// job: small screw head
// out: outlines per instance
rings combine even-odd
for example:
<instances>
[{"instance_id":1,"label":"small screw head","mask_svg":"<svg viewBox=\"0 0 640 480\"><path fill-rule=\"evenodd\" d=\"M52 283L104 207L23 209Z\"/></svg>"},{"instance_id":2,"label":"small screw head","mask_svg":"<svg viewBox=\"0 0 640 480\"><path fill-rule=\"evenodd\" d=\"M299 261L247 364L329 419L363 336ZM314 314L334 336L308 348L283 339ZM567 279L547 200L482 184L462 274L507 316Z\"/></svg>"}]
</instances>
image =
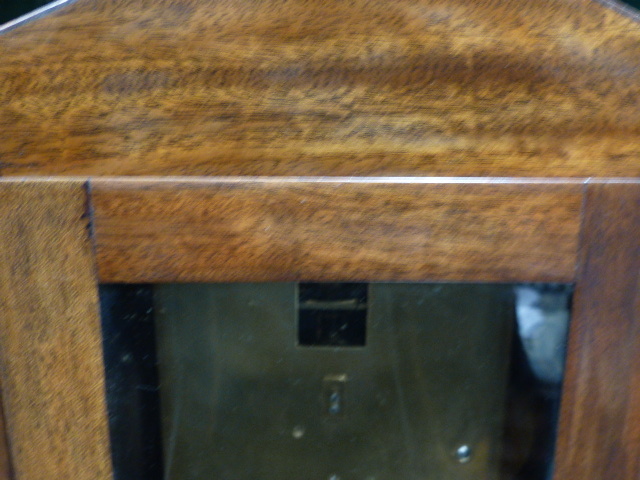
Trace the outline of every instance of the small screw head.
<instances>
[{"instance_id":1,"label":"small screw head","mask_svg":"<svg viewBox=\"0 0 640 480\"><path fill-rule=\"evenodd\" d=\"M304 436L305 432L305 428L304 427L300 425L296 425L293 429L292 431L292 435L294 439L300 439Z\"/></svg>"},{"instance_id":2,"label":"small screw head","mask_svg":"<svg viewBox=\"0 0 640 480\"><path fill-rule=\"evenodd\" d=\"M455 455L458 462L462 464L467 463L471 460L471 448L467 445L462 445L457 448Z\"/></svg>"}]
</instances>

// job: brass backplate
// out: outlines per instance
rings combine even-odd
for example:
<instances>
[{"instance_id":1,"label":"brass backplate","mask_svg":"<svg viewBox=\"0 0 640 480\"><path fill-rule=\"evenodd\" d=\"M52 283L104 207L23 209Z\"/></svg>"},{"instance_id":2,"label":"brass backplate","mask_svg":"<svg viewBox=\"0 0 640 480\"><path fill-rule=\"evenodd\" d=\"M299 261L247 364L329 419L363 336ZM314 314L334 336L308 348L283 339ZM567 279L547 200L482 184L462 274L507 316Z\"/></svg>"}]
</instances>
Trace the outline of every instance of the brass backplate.
<instances>
[{"instance_id":1,"label":"brass backplate","mask_svg":"<svg viewBox=\"0 0 640 480\"><path fill-rule=\"evenodd\" d=\"M511 286L476 284L368 284L366 345L362 347L299 346L297 332L297 283L264 283L260 284L181 284L157 286L155 293L166 480L474 480L498 478L513 308Z\"/></svg>"}]
</instances>

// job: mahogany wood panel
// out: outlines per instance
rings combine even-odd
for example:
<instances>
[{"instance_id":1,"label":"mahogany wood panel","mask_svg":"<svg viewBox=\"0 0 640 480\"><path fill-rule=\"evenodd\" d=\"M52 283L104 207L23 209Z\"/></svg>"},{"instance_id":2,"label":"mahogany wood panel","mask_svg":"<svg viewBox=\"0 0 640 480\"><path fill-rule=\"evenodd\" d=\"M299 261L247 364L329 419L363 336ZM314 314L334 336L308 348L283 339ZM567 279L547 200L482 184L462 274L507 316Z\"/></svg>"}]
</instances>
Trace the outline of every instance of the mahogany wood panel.
<instances>
[{"instance_id":1,"label":"mahogany wood panel","mask_svg":"<svg viewBox=\"0 0 640 480\"><path fill-rule=\"evenodd\" d=\"M6 427L6 422L4 416L4 408L0 403L0 480L13 480L11 460L9 449ZM0 399L3 399L1 385L0 387Z\"/></svg>"},{"instance_id":2,"label":"mahogany wood panel","mask_svg":"<svg viewBox=\"0 0 640 480\"><path fill-rule=\"evenodd\" d=\"M95 264L89 237L86 194L82 181L0 182L0 316L2 320L0 331L0 368L8 433L16 480L62 479L85 480L107 480L112 477L105 398L104 376Z\"/></svg>"},{"instance_id":3,"label":"mahogany wood panel","mask_svg":"<svg viewBox=\"0 0 640 480\"><path fill-rule=\"evenodd\" d=\"M252 281L325 280L337 281L372 280L572 281L574 275L582 193L580 184L377 183L373 181L250 180L234 179L175 181L97 179L91 184L99 276L102 282Z\"/></svg>"},{"instance_id":4,"label":"mahogany wood panel","mask_svg":"<svg viewBox=\"0 0 640 480\"><path fill-rule=\"evenodd\" d=\"M640 25L635 17L591 0L349 0L76 0L47 15L5 31L0 38L0 175L339 175L552 176L640 176Z\"/></svg>"},{"instance_id":5,"label":"mahogany wood panel","mask_svg":"<svg viewBox=\"0 0 640 480\"><path fill-rule=\"evenodd\" d=\"M577 283L569 346L556 464L556 479L591 479L628 480L640 478L640 183L626 185L612 184L590 185L587 192L585 221L582 230L582 266Z\"/></svg>"}]
</instances>

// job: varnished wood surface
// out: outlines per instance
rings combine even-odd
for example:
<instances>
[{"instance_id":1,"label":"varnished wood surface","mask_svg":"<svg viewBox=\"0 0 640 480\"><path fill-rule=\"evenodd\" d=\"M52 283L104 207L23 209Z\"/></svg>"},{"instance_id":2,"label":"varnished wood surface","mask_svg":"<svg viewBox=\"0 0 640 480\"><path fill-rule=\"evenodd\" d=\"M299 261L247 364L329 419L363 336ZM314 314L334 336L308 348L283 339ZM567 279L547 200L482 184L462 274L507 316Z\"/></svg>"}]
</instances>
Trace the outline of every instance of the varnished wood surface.
<instances>
[{"instance_id":1,"label":"varnished wood surface","mask_svg":"<svg viewBox=\"0 0 640 480\"><path fill-rule=\"evenodd\" d=\"M640 176L640 23L617 10L591 0L405 0L390 2L386 0L78 0L0 35L0 175L437 175L466 176Z\"/></svg>"},{"instance_id":2,"label":"varnished wood surface","mask_svg":"<svg viewBox=\"0 0 640 480\"><path fill-rule=\"evenodd\" d=\"M12 472L11 456L10 454L7 434L6 423L4 415L4 406L0 404L0 480L14 480ZM0 384L0 399L3 399L1 386Z\"/></svg>"},{"instance_id":3,"label":"varnished wood surface","mask_svg":"<svg viewBox=\"0 0 640 480\"><path fill-rule=\"evenodd\" d=\"M590 185L587 192L586 216L582 231L581 269L576 288L567 363L556 464L555 480L580 479L631 480L640 478L640 183L625 185Z\"/></svg>"},{"instance_id":4,"label":"varnished wood surface","mask_svg":"<svg viewBox=\"0 0 640 480\"><path fill-rule=\"evenodd\" d=\"M330 281L378 280L547 281L571 281L574 275L582 193L580 184L473 184L377 183L368 181L200 180L171 181L143 180L117 181L97 179L91 183L99 277L104 282L251 281L325 280Z\"/></svg>"},{"instance_id":5,"label":"varnished wood surface","mask_svg":"<svg viewBox=\"0 0 640 480\"><path fill-rule=\"evenodd\" d=\"M103 362L94 260L89 238L86 194L83 183L72 181L0 182L0 319L0 366L6 420L16 480L107 480L112 479L105 396Z\"/></svg>"}]
</instances>

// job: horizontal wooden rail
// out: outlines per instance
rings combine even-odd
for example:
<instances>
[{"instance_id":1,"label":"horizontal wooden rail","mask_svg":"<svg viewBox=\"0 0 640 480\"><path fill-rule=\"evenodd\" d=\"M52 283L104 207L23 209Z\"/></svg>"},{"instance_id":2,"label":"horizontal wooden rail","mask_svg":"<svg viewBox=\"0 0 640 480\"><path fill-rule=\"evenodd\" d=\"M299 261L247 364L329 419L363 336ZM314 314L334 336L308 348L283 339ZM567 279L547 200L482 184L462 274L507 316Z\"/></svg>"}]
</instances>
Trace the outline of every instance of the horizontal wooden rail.
<instances>
[{"instance_id":1,"label":"horizontal wooden rail","mask_svg":"<svg viewBox=\"0 0 640 480\"><path fill-rule=\"evenodd\" d=\"M426 181L366 179L197 179L93 179L91 193L99 277L102 282L288 281L300 280L365 281L494 281L569 282L574 280L583 186L579 182L465 181Z\"/></svg>"}]
</instances>

